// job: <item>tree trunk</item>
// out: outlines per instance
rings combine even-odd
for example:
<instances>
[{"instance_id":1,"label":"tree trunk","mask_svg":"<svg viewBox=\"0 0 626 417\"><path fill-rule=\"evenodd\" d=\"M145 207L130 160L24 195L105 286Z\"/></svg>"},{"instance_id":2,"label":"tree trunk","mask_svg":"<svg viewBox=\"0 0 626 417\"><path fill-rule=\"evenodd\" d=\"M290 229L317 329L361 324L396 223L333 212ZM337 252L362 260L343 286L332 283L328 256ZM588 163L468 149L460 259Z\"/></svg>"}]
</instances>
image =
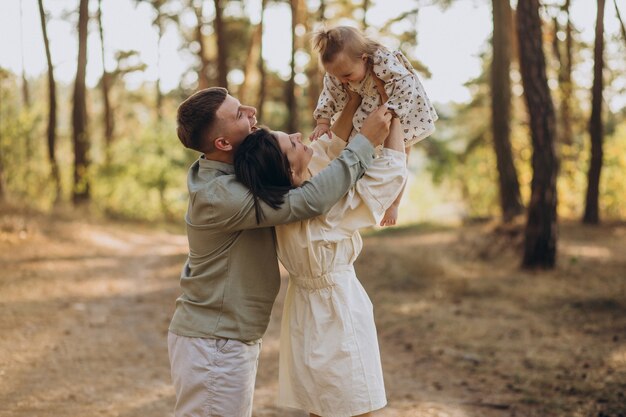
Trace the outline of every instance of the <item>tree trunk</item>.
<instances>
[{"instance_id":1,"label":"tree trunk","mask_svg":"<svg viewBox=\"0 0 626 417\"><path fill-rule=\"evenodd\" d=\"M21 89L23 105L26 110L31 109L31 103L29 91L29 87L25 69L24 50L24 28L22 8L22 0L20 0L20 34L19 38L20 42L21 72ZM24 162L29 162L31 159L33 154L32 147L32 132L27 130L23 138L25 157ZM28 179L31 175L30 171L27 171L25 175L28 183Z\"/></svg>"},{"instance_id":2,"label":"tree trunk","mask_svg":"<svg viewBox=\"0 0 626 417\"><path fill-rule=\"evenodd\" d=\"M616 10L616 16L620 24L620 29L624 42L626 42L626 28L624 24L624 22L621 16L619 9L617 5L617 1L613 0L614 6Z\"/></svg>"},{"instance_id":3,"label":"tree trunk","mask_svg":"<svg viewBox=\"0 0 626 417\"><path fill-rule=\"evenodd\" d=\"M512 17L510 5L508 0L492 0L493 10L493 59L491 71L492 113L492 126L493 142L496 156L499 181L500 200L503 219L506 223L523 211L517 174L513 160L510 138L510 120L511 98L510 71L510 48L511 40L509 34Z\"/></svg>"},{"instance_id":4,"label":"tree trunk","mask_svg":"<svg viewBox=\"0 0 626 417\"><path fill-rule=\"evenodd\" d=\"M161 82L160 74L161 64L161 44L164 30L163 25L163 16L160 4L155 5L157 14L156 19L157 32L158 36L157 45L157 69L156 92L156 111L157 121L161 122L163 118L162 112L163 102L163 97L160 86Z\"/></svg>"},{"instance_id":5,"label":"tree trunk","mask_svg":"<svg viewBox=\"0 0 626 417\"><path fill-rule=\"evenodd\" d=\"M87 123L86 92L85 81L87 58L88 12L88 0L80 0L78 29L79 45L78 50L77 69L73 97L73 107L72 118L73 134L74 156L74 172L73 203L77 205L88 202L90 198L90 194L88 173L89 161L88 157L89 143L87 132Z\"/></svg>"},{"instance_id":6,"label":"tree trunk","mask_svg":"<svg viewBox=\"0 0 626 417\"><path fill-rule=\"evenodd\" d=\"M161 91L161 42L163 39L163 25L161 11L158 11L159 15L158 17L159 21L158 26L159 35L159 39L157 42L157 81L156 86L157 106L156 110L157 114L157 121L163 121L163 94Z\"/></svg>"},{"instance_id":7,"label":"tree trunk","mask_svg":"<svg viewBox=\"0 0 626 417\"><path fill-rule=\"evenodd\" d=\"M227 48L223 20L223 4L222 0L214 0L215 10L215 15L214 28L216 37L217 47L218 84L220 87L228 88L227 76L228 72L227 65Z\"/></svg>"},{"instance_id":8,"label":"tree trunk","mask_svg":"<svg viewBox=\"0 0 626 417\"><path fill-rule=\"evenodd\" d=\"M367 19L367 12L369 8L370 2L369 0L363 0L362 7L363 11L363 15L362 19L361 26L364 31L368 28Z\"/></svg>"},{"instance_id":9,"label":"tree trunk","mask_svg":"<svg viewBox=\"0 0 626 417\"><path fill-rule=\"evenodd\" d=\"M56 131L56 85L54 75L48 36L47 33L47 26L43 4L43 0L38 0L39 11L48 68L48 88L49 108L47 132L47 142L48 156L51 168L51 175L54 182L55 190L55 204L60 201L62 193L58 166L55 155Z\"/></svg>"},{"instance_id":10,"label":"tree trunk","mask_svg":"<svg viewBox=\"0 0 626 417\"><path fill-rule=\"evenodd\" d=\"M309 109L309 113L312 117L313 113L317 106L320 93L321 93L321 86L323 83L323 74L320 70L319 63L317 56L309 42L310 52L311 56L316 58L310 61L306 71L309 82L309 91L308 95ZM326 7L325 0L321 0L317 16L313 16L315 21L323 22L325 19L325 11Z\"/></svg>"},{"instance_id":11,"label":"tree trunk","mask_svg":"<svg viewBox=\"0 0 626 417\"><path fill-rule=\"evenodd\" d=\"M210 62L207 56L208 56L205 45L204 36L202 32L202 29L204 25L203 12L203 2L198 6L194 4L193 9L196 16L197 22L195 30L195 38L199 46L198 55L200 62L200 67L198 71L198 90L208 88L211 84L209 79L208 70Z\"/></svg>"},{"instance_id":12,"label":"tree trunk","mask_svg":"<svg viewBox=\"0 0 626 417\"><path fill-rule=\"evenodd\" d=\"M98 0L98 21L99 33L101 44L101 55L103 66L103 71L101 81L101 86L103 98L104 110L103 119L104 131L106 164L109 165L111 161L111 145L113 141L114 127L114 122L110 100L110 74L106 71L105 60L105 49L102 19L102 0Z\"/></svg>"},{"instance_id":13,"label":"tree trunk","mask_svg":"<svg viewBox=\"0 0 626 417\"><path fill-rule=\"evenodd\" d=\"M5 185L4 176L4 167L2 157L2 155L0 155L0 203L4 202L6 199Z\"/></svg>"},{"instance_id":14,"label":"tree trunk","mask_svg":"<svg viewBox=\"0 0 626 417\"><path fill-rule=\"evenodd\" d=\"M5 193L4 178L4 168L2 160L0 158L0 202L4 202L6 199Z\"/></svg>"},{"instance_id":15,"label":"tree trunk","mask_svg":"<svg viewBox=\"0 0 626 417\"><path fill-rule=\"evenodd\" d=\"M291 30L292 41L291 44L290 72L290 77L285 86L285 100L288 110L287 131L291 133L297 131L298 122L297 117L297 103L295 95L295 63L296 41L296 27L298 20L298 0L290 0L292 21Z\"/></svg>"},{"instance_id":16,"label":"tree trunk","mask_svg":"<svg viewBox=\"0 0 626 417\"><path fill-rule=\"evenodd\" d=\"M557 143L564 147L573 146L573 135L571 123L571 106L572 94L571 81L572 35L571 24L569 12L570 0L566 0L562 8L566 13L568 17L565 29L566 36L565 43L565 54L562 53L562 44L557 35L561 28L556 17L553 20L554 31L553 36L553 51L556 59L559 64L558 73L558 78L560 94L559 110L557 116L558 125L557 134ZM561 154L562 158L569 157L572 153L569 149L563 148Z\"/></svg>"},{"instance_id":17,"label":"tree trunk","mask_svg":"<svg viewBox=\"0 0 626 417\"><path fill-rule=\"evenodd\" d=\"M572 87L572 71L573 49L573 35L570 11L570 0L566 0L564 7L567 14L565 48L565 60L562 71L560 71L560 81L562 93L561 116L562 142L571 146L574 142L571 117L572 100L573 96Z\"/></svg>"},{"instance_id":18,"label":"tree trunk","mask_svg":"<svg viewBox=\"0 0 626 417\"><path fill-rule=\"evenodd\" d=\"M557 228L556 208L557 204L556 183L558 164L555 149L555 114L547 83L545 59L543 54L541 25L538 0L519 0L516 17L518 34L521 73L526 104L530 119L530 126L533 148L532 163L533 173L527 223L525 233L525 246L522 266L526 268L553 268L556 260Z\"/></svg>"},{"instance_id":19,"label":"tree trunk","mask_svg":"<svg viewBox=\"0 0 626 417\"><path fill-rule=\"evenodd\" d=\"M603 57L604 43L603 37L604 31L604 16L605 0L597 0L597 14L595 35L594 58L594 77L592 89L592 107L589 125L589 130L591 141L591 158L588 173L588 181L585 210L583 218L583 223L592 224L599 224L599 187L603 158L603 135L602 112L603 78L603 73L604 61Z\"/></svg>"},{"instance_id":20,"label":"tree trunk","mask_svg":"<svg viewBox=\"0 0 626 417\"><path fill-rule=\"evenodd\" d=\"M260 57L259 55L261 50L260 46L262 41L262 25L260 21L254 29L250 40L244 67L244 80L238 91L239 100L243 103L252 103L252 94L250 91L253 81L254 72L257 68Z\"/></svg>"},{"instance_id":21,"label":"tree trunk","mask_svg":"<svg viewBox=\"0 0 626 417\"><path fill-rule=\"evenodd\" d=\"M23 19L22 0L20 0L20 44L21 62L22 66L21 70L22 86L22 95L23 103L26 108L30 108L30 97L28 83L25 70L24 54L23 35ZM29 143L27 143L28 154L30 155Z\"/></svg>"},{"instance_id":22,"label":"tree trunk","mask_svg":"<svg viewBox=\"0 0 626 417\"><path fill-rule=\"evenodd\" d=\"M256 104L257 112L257 119L262 121L263 117L263 109L265 101L266 89L266 74L263 55L263 38L264 16L265 8L268 0L262 0L261 9L261 16L259 24L259 30L261 34L259 45L258 69L259 75L259 85L258 100Z\"/></svg>"}]
</instances>

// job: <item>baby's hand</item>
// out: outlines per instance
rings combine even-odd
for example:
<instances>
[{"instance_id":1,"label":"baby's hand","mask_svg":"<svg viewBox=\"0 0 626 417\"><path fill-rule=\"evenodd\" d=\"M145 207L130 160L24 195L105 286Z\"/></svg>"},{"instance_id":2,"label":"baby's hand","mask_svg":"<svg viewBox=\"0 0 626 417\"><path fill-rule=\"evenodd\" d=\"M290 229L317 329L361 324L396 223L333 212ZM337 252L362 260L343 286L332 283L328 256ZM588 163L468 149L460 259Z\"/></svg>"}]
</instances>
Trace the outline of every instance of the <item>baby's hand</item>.
<instances>
[{"instance_id":1,"label":"baby's hand","mask_svg":"<svg viewBox=\"0 0 626 417\"><path fill-rule=\"evenodd\" d=\"M332 134L330 129L330 125L325 123L318 123L309 138L312 142L316 140L321 136L325 134L332 138Z\"/></svg>"}]
</instances>

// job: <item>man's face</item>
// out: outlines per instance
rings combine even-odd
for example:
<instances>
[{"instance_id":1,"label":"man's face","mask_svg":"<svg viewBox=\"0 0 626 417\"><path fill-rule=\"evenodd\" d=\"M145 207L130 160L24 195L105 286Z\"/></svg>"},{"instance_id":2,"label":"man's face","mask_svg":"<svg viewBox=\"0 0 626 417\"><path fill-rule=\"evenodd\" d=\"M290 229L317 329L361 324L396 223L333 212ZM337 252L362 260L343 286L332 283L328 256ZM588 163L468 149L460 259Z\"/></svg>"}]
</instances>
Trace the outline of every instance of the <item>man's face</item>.
<instances>
[{"instance_id":1,"label":"man's face","mask_svg":"<svg viewBox=\"0 0 626 417\"><path fill-rule=\"evenodd\" d=\"M226 99L218 109L216 115L219 121L219 131L218 135L224 137L235 149L243 140L247 135L251 133L256 124L256 110L254 107L242 105L239 101L230 95L227 95Z\"/></svg>"}]
</instances>

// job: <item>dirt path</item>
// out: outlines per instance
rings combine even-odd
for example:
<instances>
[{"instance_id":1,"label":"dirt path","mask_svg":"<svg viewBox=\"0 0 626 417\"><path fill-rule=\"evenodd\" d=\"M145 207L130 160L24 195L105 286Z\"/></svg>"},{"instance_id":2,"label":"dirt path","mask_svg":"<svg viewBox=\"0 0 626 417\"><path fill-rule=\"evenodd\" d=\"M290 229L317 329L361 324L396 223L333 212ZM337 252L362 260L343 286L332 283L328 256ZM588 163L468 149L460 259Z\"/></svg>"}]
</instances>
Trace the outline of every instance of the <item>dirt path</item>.
<instances>
[{"instance_id":1,"label":"dirt path","mask_svg":"<svg viewBox=\"0 0 626 417\"><path fill-rule=\"evenodd\" d=\"M369 237L356 269L375 306L389 405L376 416L428 417L569 416L617 417L626 415L626 226L617 226L594 229L566 225L561 239L559 268L551 273L533 274L519 271L513 249L502 246L520 240L487 233L484 226L461 229L423 229ZM178 290L178 275L186 253L185 236L135 225L103 224L41 217L12 211L0 213L0 354L0 417L171 416L173 401L165 339ZM277 381L278 335L283 286L264 342L256 390L254 417L299 417L305 414L274 407Z\"/></svg>"}]
</instances>

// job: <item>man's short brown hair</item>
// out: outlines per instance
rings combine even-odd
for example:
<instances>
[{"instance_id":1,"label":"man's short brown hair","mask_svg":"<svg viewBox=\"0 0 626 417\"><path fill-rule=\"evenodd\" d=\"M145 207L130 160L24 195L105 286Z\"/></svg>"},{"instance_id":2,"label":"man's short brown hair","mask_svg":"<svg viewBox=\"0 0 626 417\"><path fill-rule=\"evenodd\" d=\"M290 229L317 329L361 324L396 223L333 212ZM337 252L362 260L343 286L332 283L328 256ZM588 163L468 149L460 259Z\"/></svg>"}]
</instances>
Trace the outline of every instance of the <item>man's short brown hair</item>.
<instances>
[{"instance_id":1,"label":"man's short brown hair","mask_svg":"<svg viewBox=\"0 0 626 417\"><path fill-rule=\"evenodd\" d=\"M213 144L206 140L206 136L215 125L216 119L216 113L218 109L226 99L228 92L225 88L217 87L212 87L198 91L181 103L177 112L177 135L182 144L186 147L203 153L210 152L213 148Z\"/></svg>"}]
</instances>

